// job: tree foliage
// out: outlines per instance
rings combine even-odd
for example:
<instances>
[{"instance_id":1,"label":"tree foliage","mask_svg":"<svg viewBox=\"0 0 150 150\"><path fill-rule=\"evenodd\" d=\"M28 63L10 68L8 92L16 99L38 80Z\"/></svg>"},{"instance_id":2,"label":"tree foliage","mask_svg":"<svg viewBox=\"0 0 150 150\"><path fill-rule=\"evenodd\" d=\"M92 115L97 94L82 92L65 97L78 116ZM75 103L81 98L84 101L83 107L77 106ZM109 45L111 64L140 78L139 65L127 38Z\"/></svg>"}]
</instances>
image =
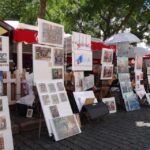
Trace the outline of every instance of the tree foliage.
<instances>
[{"instance_id":1,"label":"tree foliage","mask_svg":"<svg viewBox=\"0 0 150 150\"><path fill-rule=\"evenodd\" d=\"M132 33L136 35L141 39L147 39L147 42L150 42L150 36L148 33L148 24L150 24L150 5L149 0L12 0L7 0L3 1L1 0L0 5L0 17L3 19L17 19L29 24L35 24L37 17L44 18L47 20L63 24L67 33L71 33L72 31L76 31L90 34L94 37L100 38L104 40L114 34L120 31L124 31L126 28L130 28Z\"/></svg>"}]
</instances>

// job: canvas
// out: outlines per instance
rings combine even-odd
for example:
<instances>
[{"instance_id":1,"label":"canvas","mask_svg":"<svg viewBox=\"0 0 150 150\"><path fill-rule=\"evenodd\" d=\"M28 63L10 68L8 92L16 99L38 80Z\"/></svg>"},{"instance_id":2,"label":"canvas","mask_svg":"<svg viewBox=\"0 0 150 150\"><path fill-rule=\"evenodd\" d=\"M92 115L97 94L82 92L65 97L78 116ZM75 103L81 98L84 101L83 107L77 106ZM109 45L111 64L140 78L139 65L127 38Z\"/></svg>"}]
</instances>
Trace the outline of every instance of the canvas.
<instances>
[{"instance_id":1,"label":"canvas","mask_svg":"<svg viewBox=\"0 0 150 150\"><path fill-rule=\"evenodd\" d=\"M54 57L53 61L53 65L56 66L64 66L64 50L60 48L54 48L54 54L53 59Z\"/></svg>"},{"instance_id":2,"label":"canvas","mask_svg":"<svg viewBox=\"0 0 150 150\"><path fill-rule=\"evenodd\" d=\"M64 26L48 21L42 19L38 19L38 43L42 44L55 46L62 47L64 46Z\"/></svg>"},{"instance_id":3,"label":"canvas","mask_svg":"<svg viewBox=\"0 0 150 150\"><path fill-rule=\"evenodd\" d=\"M89 35L81 33L73 32L72 35L72 50L86 50L91 51L91 35Z\"/></svg>"},{"instance_id":4,"label":"canvas","mask_svg":"<svg viewBox=\"0 0 150 150\"><path fill-rule=\"evenodd\" d=\"M110 49L103 48L102 51L101 64L107 64L105 63L109 64L112 64L113 58L113 51L114 50Z\"/></svg>"},{"instance_id":5,"label":"canvas","mask_svg":"<svg viewBox=\"0 0 150 150\"><path fill-rule=\"evenodd\" d=\"M118 74L121 73L128 73L129 72L128 63L128 58L126 57L117 57L117 70Z\"/></svg>"},{"instance_id":6,"label":"canvas","mask_svg":"<svg viewBox=\"0 0 150 150\"><path fill-rule=\"evenodd\" d=\"M82 71L74 71L74 75L75 87L75 91L82 91L83 89L82 79L84 78L84 72Z\"/></svg>"},{"instance_id":7,"label":"canvas","mask_svg":"<svg viewBox=\"0 0 150 150\"><path fill-rule=\"evenodd\" d=\"M102 67L101 76L101 80L105 80L112 79L113 71L113 65L107 65L103 64Z\"/></svg>"},{"instance_id":8,"label":"canvas","mask_svg":"<svg viewBox=\"0 0 150 150\"><path fill-rule=\"evenodd\" d=\"M52 79L63 79L63 68L52 68Z\"/></svg>"},{"instance_id":9,"label":"canvas","mask_svg":"<svg viewBox=\"0 0 150 150\"><path fill-rule=\"evenodd\" d=\"M115 113L116 111L116 105L115 98L113 97L109 97L111 98L102 98L102 100L107 106L110 114L111 113Z\"/></svg>"},{"instance_id":10,"label":"canvas","mask_svg":"<svg viewBox=\"0 0 150 150\"><path fill-rule=\"evenodd\" d=\"M91 51L87 51L82 50L78 51L73 51L72 54L72 70L77 71L92 70L92 66L93 62L92 57L92 53Z\"/></svg>"},{"instance_id":11,"label":"canvas","mask_svg":"<svg viewBox=\"0 0 150 150\"><path fill-rule=\"evenodd\" d=\"M71 116L67 116L55 118L52 121L52 128L54 132L54 137L56 141L64 139L77 134L81 133L81 131L78 124L76 119L74 115L69 115Z\"/></svg>"},{"instance_id":12,"label":"canvas","mask_svg":"<svg viewBox=\"0 0 150 150\"><path fill-rule=\"evenodd\" d=\"M51 111L52 118L60 117L58 109L56 105L51 106L49 107L50 109L50 113Z\"/></svg>"}]
</instances>

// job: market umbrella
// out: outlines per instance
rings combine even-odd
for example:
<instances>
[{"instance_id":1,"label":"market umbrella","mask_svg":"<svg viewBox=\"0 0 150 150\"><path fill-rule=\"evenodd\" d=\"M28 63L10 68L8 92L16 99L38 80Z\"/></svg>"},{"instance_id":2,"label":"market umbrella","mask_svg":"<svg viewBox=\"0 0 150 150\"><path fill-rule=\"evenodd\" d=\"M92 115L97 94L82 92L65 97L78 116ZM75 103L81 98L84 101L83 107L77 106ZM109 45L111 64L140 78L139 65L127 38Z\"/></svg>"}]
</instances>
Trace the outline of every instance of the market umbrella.
<instances>
[{"instance_id":1,"label":"market umbrella","mask_svg":"<svg viewBox=\"0 0 150 150\"><path fill-rule=\"evenodd\" d=\"M135 55L138 56L142 56L150 54L150 50L147 49L142 47L135 47L134 50Z\"/></svg>"},{"instance_id":2,"label":"market umbrella","mask_svg":"<svg viewBox=\"0 0 150 150\"><path fill-rule=\"evenodd\" d=\"M119 33L117 34L116 34L105 40L105 43L108 44L120 43L120 42L124 43L122 42L127 42L131 43L140 42L140 39L138 37L131 33Z\"/></svg>"}]
</instances>

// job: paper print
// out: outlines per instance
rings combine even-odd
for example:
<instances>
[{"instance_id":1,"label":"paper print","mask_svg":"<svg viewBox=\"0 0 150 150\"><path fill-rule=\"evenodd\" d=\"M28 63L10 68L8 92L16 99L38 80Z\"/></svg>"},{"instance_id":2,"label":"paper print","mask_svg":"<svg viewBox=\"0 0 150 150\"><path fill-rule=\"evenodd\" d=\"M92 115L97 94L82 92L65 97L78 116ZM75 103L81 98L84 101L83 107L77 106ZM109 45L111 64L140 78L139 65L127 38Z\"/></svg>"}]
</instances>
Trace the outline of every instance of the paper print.
<instances>
[{"instance_id":1,"label":"paper print","mask_svg":"<svg viewBox=\"0 0 150 150\"><path fill-rule=\"evenodd\" d=\"M64 53L63 49L58 48L54 48L54 61L53 65L56 66L64 66Z\"/></svg>"},{"instance_id":2,"label":"paper print","mask_svg":"<svg viewBox=\"0 0 150 150\"><path fill-rule=\"evenodd\" d=\"M128 58L126 57L117 57L117 69L118 73L128 73L129 72L128 63Z\"/></svg>"},{"instance_id":3,"label":"paper print","mask_svg":"<svg viewBox=\"0 0 150 150\"><path fill-rule=\"evenodd\" d=\"M109 64L112 64L113 58L113 51L114 50L110 49L103 48L102 51L101 63L103 64L105 63Z\"/></svg>"},{"instance_id":4,"label":"paper print","mask_svg":"<svg viewBox=\"0 0 150 150\"><path fill-rule=\"evenodd\" d=\"M112 79L113 71L113 65L107 65L103 64L102 66L101 79L103 80Z\"/></svg>"}]
</instances>

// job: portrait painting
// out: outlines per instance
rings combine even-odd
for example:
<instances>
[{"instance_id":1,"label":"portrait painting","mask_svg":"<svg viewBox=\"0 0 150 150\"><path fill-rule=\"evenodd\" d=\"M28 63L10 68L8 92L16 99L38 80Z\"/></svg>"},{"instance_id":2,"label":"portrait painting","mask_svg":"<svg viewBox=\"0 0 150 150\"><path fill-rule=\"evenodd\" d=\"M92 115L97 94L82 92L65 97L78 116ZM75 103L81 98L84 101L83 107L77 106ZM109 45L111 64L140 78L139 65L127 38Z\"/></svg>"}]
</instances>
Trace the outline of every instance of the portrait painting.
<instances>
[{"instance_id":1,"label":"portrait painting","mask_svg":"<svg viewBox=\"0 0 150 150\"><path fill-rule=\"evenodd\" d=\"M38 19L38 43L49 45L61 47L63 47L64 43L64 26L59 24L54 23L46 20L40 19Z\"/></svg>"},{"instance_id":2,"label":"portrait painting","mask_svg":"<svg viewBox=\"0 0 150 150\"><path fill-rule=\"evenodd\" d=\"M113 71L113 65L104 65L103 63L102 67L101 78L103 80L112 79Z\"/></svg>"},{"instance_id":3,"label":"portrait painting","mask_svg":"<svg viewBox=\"0 0 150 150\"><path fill-rule=\"evenodd\" d=\"M60 48L54 48L54 61L53 65L56 66L64 66L64 50Z\"/></svg>"},{"instance_id":4,"label":"portrait painting","mask_svg":"<svg viewBox=\"0 0 150 150\"><path fill-rule=\"evenodd\" d=\"M66 92L62 92L64 93L59 93L59 95L61 102L66 102L68 100Z\"/></svg>"},{"instance_id":5,"label":"portrait painting","mask_svg":"<svg viewBox=\"0 0 150 150\"><path fill-rule=\"evenodd\" d=\"M57 94L53 94L51 95L51 99L53 106L55 104L59 104L59 99Z\"/></svg>"},{"instance_id":6,"label":"portrait painting","mask_svg":"<svg viewBox=\"0 0 150 150\"><path fill-rule=\"evenodd\" d=\"M65 90L64 85L64 83L62 82L58 82L56 83L58 91L64 91Z\"/></svg>"},{"instance_id":7,"label":"portrait painting","mask_svg":"<svg viewBox=\"0 0 150 150\"><path fill-rule=\"evenodd\" d=\"M48 92L47 89L46 84L44 83L39 83L38 85L40 93L44 93Z\"/></svg>"},{"instance_id":8,"label":"portrait painting","mask_svg":"<svg viewBox=\"0 0 150 150\"><path fill-rule=\"evenodd\" d=\"M51 61L51 53L52 51L50 47L36 46L35 49L35 59L38 60L44 60Z\"/></svg>"},{"instance_id":9,"label":"portrait painting","mask_svg":"<svg viewBox=\"0 0 150 150\"><path fill-rule=\"evenodd\" d=\"M58 109L56 105L51 106L49 107L50 109L51 114L53 118L60 117Z\"/></svg>"},{"instance_id":10,"label":"portrait painting","mask_svg":"<svg viewBox=\"0 0 150 150\"><path fill-rule=\"evenodd\" d=\"M7 53L2 53L1 51L0 56L0 63L7 63L7 58L8 60L7 56L8 58Z\"/></svg>"},{"instance_id":11,"label":"portrait painting","mask_svg":"<svg viewBox=\"0 0 150 150\"><path fill-rule=\"evenodd\" d=\"M56 92L56 88L54 83L49 83L48 86L50 94L51 93L55 93Z\"/></svg>"},{"instance_id":12,"label":"portrait painting","mask_svg":"<svg viewBox=\"0 0 150 150\"><path fill-rule=\"evenodd\" d=\"M52 79L63 79L63 69L61 68L52 68Z\"/></svg>"},{"instance_id":13,"label":"portrait painting","mask_svg":"<svg viewBox=\"0 0 150 150\"><path fill-rule=\"evenodd\" d=\"M6 117L4 116L0 116L0 130L6 129L6 125L7 125L6 121Z\"/></svg>"},{"instance_id":14,"label":"portrait painting","mask_svg":"<svg viewBox=\"0 0 150 150\"><path fill-rule=\"evenodd\" d=\"M116 105L115 98L113 97L109 97L111 98L102 98L102 100L106 105L108 107L109 113L115 113L116 111Z\"/></svg>"},{"instance_id":15,"label":"portrait painting","mask_svg":"<svg viewBox=\"0 0 150 150\"><path fill-rule=\"evenodd\" d=\"M40 96L42 97L42 101L44 105L50 105L50 99L48 94Z\"/></svg>"},{"instance_id":16,"label":"portrait painting","mask_svg":"<svg viewBox=\"0 0 150 150\"><path fill-rule=\"evenodd\" d=\"M102 64L106 63L111 64L112 64L113 58L113 51L114 50L110 49L103 48L102 50L101 63Z\"/></svg>"},{"instance_id":17,"label":"portrait painting","mask_svg":"<svg viewBox=\"0 0 150 150\"><path fill-rule=\"evenodd\" d=\"M128 73L129 72L128 63L128 57L117 57L117 69L118 73Z\"/></svg>"},{"instance_id":18,"label":"portrait painting","mask_svg":"<svg viewBox=\"0 0 150 150\"><path fill-rule=\"evenodd\" d=\"M67 138L68 137L81 133L81 131L78 124L76 119L74 115L69 115L71 116L59 117L53 119L53 120L54 136L56 141Z\"/></svg>"}]
</instances>

